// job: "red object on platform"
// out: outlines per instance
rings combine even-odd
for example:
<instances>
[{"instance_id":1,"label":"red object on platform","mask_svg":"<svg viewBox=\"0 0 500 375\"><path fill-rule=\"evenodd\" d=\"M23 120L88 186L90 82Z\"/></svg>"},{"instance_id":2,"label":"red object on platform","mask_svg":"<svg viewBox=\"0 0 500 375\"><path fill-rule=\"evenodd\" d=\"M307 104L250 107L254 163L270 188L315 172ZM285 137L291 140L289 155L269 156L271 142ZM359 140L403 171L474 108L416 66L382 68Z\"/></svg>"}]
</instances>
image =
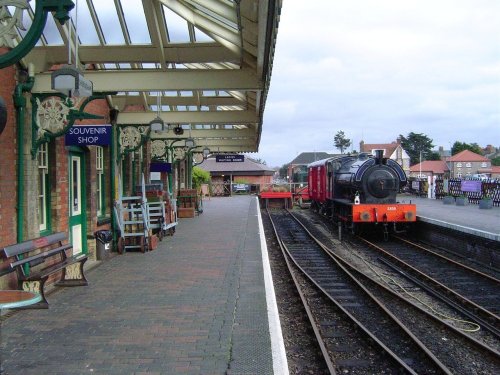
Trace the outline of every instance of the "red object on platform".
<instances>
[{"instance_id":1,"label":"red object on platform","mask_svg":"<svg viewBox=\"0 0 500 375\"><path fill-rule=\"evenodd\" d=\"M260 195L261 198L290 198L292 197L292 193L290 192L261 192Z\"/></svg>"}]
</instances>

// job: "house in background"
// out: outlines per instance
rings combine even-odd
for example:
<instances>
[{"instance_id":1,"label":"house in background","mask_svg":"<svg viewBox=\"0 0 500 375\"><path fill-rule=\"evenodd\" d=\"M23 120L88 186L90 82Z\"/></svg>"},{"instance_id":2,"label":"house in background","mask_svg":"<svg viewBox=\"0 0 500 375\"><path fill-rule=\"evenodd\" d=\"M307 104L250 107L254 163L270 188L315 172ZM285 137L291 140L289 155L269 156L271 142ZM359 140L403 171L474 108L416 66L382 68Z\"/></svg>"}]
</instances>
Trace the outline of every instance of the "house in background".
<instances>
[{"instance_id":1,"label":"house in background","mask_svg":"<svg viewBox=\"0 0 500 375\"><path fill-rule=\"evenodd\" d=\"M443 160L447 160L452 156L451 154L451 150L444 150L444 148L443 146L439 146L438 150L436 151L439 155L442 161Z\"/></svg>"},{"instance_id":2,"label":"house in background","mask_svg":"<svg viewBox=\"0 0 500 375\"><path fill-rule=\"evenodd\" d=\"M209 172L211 176L212 192L213 195L231 195L231 184L243 184L248 185L248 190L253 186L260 186L272 183L275 170L263 164L259 163L248 157L241 155L243 158L243 162L217 162L215 157L208 158L197 166Z\"/></svg>"},{"instance_id":3,"label":"house in background","mask_svg":"<svg viewBox=\"0 0 500 375\"><path fill-rule=\"evenodd\" d=\"M492 166L491 169L492 170L491 174L491 178L494 179L500 179L500 166Z\"/></svg>"},{"instance_id":4,"label":"house in background","mask_svg":"<svg viewBox=\"0 0 500 375\"><path fill-rule=\"evenodd\" d=\"M305 173L307 176L307 165L311 163L316 161L321 160L335 156L335 154L331 154L324 152L303 152L300 154L289 163L287 171L288 180L291 182L306 182L304 181L292 181L293 177Z\"/></svg>"},{"instance_id":5,"label":"house in background","mask_svg":"<svg viewBox=\"0 0 500 375\"><path fill-rule=\"evenodd\" d=\"M471 177L476 174L484 174L490 178L492 174L491 160L481 155L475 153L469 150L465 150L454 155L448 159L448 163L450 171L451 176L449 177L456 178Z\"/></svg>"},{"instance_id":6,"label":"house in background","mask_svg":"<svg viewBox=\"0 0 500 375\"><path fill-rule=\"evenodd\" d=\"M391 143L385 144L365 144L363 140L360 143L360 152L369 153L375 155L376 150L383 150L383 158L389 158L397 162L403 169L408 176L410 172L410 158L406 151L402 147L399 139Z\"/></svg>"},{"instance_id":7,"label":"house in background","mask_svg":"<svg viewBox=\"0 0 500 375\"><path fill-rule=\"evenodd\" d=\"M410 172L408 177L422 177L426 178L428 177L441 179L449 176L449 169L446 161L441 160L439 161L423 161L422 163L416 164L410 167Z\"/></svg>"}]
</instances>

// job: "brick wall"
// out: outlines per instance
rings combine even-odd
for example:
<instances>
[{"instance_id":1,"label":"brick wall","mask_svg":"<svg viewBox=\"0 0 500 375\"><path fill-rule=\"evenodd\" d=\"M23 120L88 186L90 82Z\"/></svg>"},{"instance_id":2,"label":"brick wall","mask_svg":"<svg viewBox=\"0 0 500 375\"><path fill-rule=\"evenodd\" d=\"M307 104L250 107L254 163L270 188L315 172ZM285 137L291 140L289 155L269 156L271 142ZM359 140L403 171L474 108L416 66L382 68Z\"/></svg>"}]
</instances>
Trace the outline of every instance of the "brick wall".
<instances>
[{"instance_id":1,"label":"brick wall","mask_svg":"<svg viewBox=\"0 0 500 375\"><path fill-rule=\"evenodd\" d=\"M17 227L16 222L17 218L16 209L16 203L17 175L16 171L17 165L17 139L15 109L12 97L16 83L15 79L16 69L12 66L6 68L0 69L0 95L5 101L7 108L7 122L4 130L0 136L0 247L16 243L17 231Z\"/></svg>"}]
</instances>

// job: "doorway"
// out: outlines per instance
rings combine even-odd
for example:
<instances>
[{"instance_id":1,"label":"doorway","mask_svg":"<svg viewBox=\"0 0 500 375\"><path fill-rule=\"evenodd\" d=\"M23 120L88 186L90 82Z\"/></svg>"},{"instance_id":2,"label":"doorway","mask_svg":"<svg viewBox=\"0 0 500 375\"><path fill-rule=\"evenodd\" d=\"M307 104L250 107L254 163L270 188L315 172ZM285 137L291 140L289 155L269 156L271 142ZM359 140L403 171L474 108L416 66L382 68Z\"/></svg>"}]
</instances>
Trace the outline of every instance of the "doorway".
<instances>
[{"instance_id":1,"label":"doorway","mask_svg":"<svg viewBox=\"0 0 500 375\"><path fill-rule=\"evenodd\" d=\"M71 242L73 246L73 254L83 253L87 253L86 234L86 222L85 183L84 172L85 160L84 153L82 152L71 151L69 155L69 223L68 223Z\"/></svg>"}]
</instances>

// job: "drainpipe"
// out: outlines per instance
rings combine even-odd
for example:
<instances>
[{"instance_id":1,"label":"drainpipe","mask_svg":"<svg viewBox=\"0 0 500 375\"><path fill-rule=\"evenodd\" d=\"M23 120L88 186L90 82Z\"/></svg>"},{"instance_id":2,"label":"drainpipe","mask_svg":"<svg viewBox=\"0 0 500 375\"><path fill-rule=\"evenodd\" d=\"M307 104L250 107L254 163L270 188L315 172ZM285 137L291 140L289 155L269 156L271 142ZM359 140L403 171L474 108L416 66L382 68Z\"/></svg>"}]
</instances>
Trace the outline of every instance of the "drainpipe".
<instances>
[{"instance_id":1,"label":"drainpipe","mask_svg":"<svg viewBox=\"0 0 500 375\"><path fill-rule=\"evenodd\" d=\"M24 159L23 148L25 143L24 134L25 119L26 99L23 94L31 91L35 82L34 73L34 66L30 63L28 69L29 77L25 83L17 83L13 96L14 105L16 109L17 142L17 154L18 158L17 169L17 243L22 242L24 237L23 223L24 221Z\"/></svg>"},{"instance_id":2,"label":"drainpipe","mask_svg":"<svg viewBox=\"0 0 500 375\"><path fill-rule=\"evenodd\" d=\"M114 211L114 205L116 194L115 178L116 174L117 156L116 148L117 130L117 119L119 112L116 108L110 110L109 118L110 116L111 130L110 153L110 172L111 176L110 183L110 194L109 194L111 206L111 227L113 235L113 248L117 250L117 226L116 219Z\"/></svg>"}]
</instances>

